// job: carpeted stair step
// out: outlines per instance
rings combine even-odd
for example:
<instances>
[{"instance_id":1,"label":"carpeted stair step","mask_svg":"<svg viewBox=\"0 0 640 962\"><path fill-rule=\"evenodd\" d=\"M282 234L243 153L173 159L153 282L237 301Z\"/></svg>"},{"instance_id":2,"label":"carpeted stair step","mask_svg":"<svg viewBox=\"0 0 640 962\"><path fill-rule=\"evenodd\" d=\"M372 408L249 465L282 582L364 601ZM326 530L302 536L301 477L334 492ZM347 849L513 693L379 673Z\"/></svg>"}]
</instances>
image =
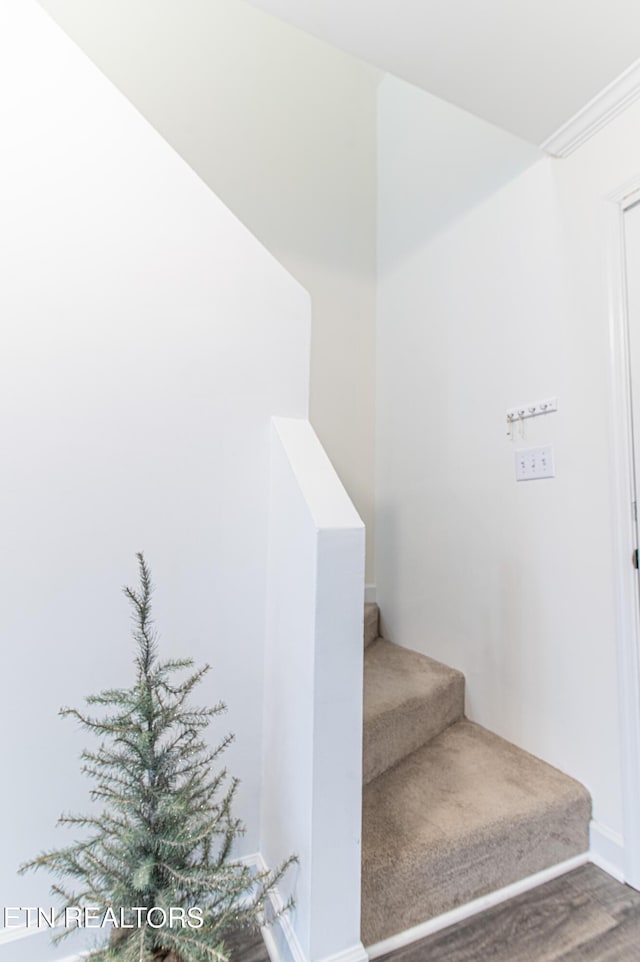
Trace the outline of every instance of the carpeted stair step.
<instances>
[{"instance_id":1,"label":"carpeted stair step","mask_svg":"<svg viewBox=\"0 0 640 962\"><path fill-rule=\"evenodd\" d=\"M362 938L366 947L484 895L587 851L591 805L588 793L578 782L482 728L463 719L365 786L363 798L363 853Z\"/></svg>"},{"instance_id":2,"label":"carpeted stair step","mask_svg":"<svg viewBox=\"0 0 640 962\"><path fill-rule=\"evenodd\" d=\"M364 723L363 746L363 780L365 784L432 739L450 725L464 717L464 675L432 659L379 638L366 648L364 658Z\"/></svg>"},{"instance_id":3,"label":"carpeted stair step","mask_svg":"<svg viewBox=\"0 0 640 962\"><path fill-rule=\"evenodd\" d=\"M365 649L377 639L379 635L379 608L377 604L373 603L366 603L364 607L364 645Z\"/></svg>"}]
</instances>

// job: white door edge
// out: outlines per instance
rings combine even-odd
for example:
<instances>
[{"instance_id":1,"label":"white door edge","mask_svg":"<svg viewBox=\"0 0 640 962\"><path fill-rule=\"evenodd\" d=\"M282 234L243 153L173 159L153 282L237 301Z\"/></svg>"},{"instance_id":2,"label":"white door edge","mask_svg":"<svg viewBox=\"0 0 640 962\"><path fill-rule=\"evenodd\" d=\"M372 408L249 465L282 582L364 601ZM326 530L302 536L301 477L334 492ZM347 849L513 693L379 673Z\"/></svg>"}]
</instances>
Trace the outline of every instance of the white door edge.
<instances>
[{"instance_id":1,"label":"white door edge","mask_svg":"<svg viewBox=\"0 0 640 962\"><path fill-rule=\"evenodd\" d=\"M632 565L632 555L637 545L632 505L635 494L630 382L626 262L623 218L626 210L640 201L640 173L637 178L625 184L607 198L604 211L609 297L609 322L611 422L610 427L611 449L610 474L613 520L613 562L622 786L625 881L640 890L640 820L637 815L640 804L640 610L637 573Z\"/></svg>"}]
</instances>

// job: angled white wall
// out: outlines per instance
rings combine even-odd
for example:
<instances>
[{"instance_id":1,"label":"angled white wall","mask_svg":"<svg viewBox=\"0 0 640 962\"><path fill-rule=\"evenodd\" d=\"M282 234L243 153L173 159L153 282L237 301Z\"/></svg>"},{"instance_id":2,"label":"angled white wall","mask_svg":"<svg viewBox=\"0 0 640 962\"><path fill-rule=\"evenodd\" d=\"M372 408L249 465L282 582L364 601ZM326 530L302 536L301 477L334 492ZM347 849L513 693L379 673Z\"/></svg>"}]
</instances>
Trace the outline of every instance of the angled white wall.
<instances>
[{"instance_id":1,"label":"angled white wall","mask_svg":"<svg viewBox=\"0 0 640 962\"><path fill-rule=\"evenodd\" d=\"M605 196L640 170L640 108L634 106L565 162L543 159L519 174L434 236L406 212L403 232L395 221L393 236L385 229L395 202L430 189L414 157L398 162L395 134L398 114L383 97L380 116L380 263L378 371L378 593L387 632L391 640L427 653L466 672L469 716L581 780L593 794L595 819L609 841L608 856L620 864L622 840L609 474L608 322L605 237L602 219ZM553 481L515 482L514 448L543 443L554 444L557 476ZM557 394L559 413L526 422L526 439L507 439L506 409ZM415 125L423 124L426 114L404 99Z\"/></svg>"},{"instance_id":2,"label":"angled white wall","mask_svg":"<svg viewBox=\"0 0 640 962\"><path fill-rule=\"evenodd\" d=\"M3 792L0 801L0 905L49 905L49 879L43 875L16 877L19 863L68 838L54 823L63 811L86 809L89 783L79 772L78 756L87 736L56 716L60 705L81 705L84 696L105 687L127 685L132 677L129 609L119 588L136 580L135 551L144 550L156 583L155 611L163 652L209 661L214 669L195 697L203 703L225 699L230 711L212 730L212 741L233 730L237 739L224 760L241 781L237 812L247 823L244 852L256 851L259 838L270 419L272 415L307 416L310 323L308 295L34 2L7 0L0 5L0 318L0 436L2 440L0 626L4 654L0 702ZM2 948L6 958L19 957L11 946Z\"/></svg>"},{"instance_id":3,"label":"angled white wall","mask_svg":"<svg viewBox=\"0 0 640 962\"><path fill-rule=\"evenodd\" d=\"M310 389L310 419L367 527L367 581L374 581L374 403L375 357L376 92L380 72L239 0L40 0L57 21L230 208L310 292L313 306Z\"/></svg>"}]
</instances>

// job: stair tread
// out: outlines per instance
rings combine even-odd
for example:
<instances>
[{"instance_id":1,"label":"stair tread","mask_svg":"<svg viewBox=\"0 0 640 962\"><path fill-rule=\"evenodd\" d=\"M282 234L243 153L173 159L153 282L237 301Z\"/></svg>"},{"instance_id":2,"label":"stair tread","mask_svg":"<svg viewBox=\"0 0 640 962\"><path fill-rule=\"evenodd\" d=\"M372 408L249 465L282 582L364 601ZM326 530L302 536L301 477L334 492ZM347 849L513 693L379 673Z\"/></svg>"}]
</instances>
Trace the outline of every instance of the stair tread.
<instances>
[{"instance_id":1,"label":"stair tread","mask_svg":"<svg viewBox=\"0 0 640 962\"><path fill-rule=\"evenodd\" d=\"M364 651L364 782L366 783L430 740L464 715L464 675L428 657L379 638Z\"/></svg>"},{"instance_id":2,"label":"stair tread","mask_svg":"<svg viewBox=\"0 0 640 962\"><path fill-rule=\"evenodd\" d=\"M464 675L460 672L417 652L399 646L379 637L367 650L364 657L364 723L376 716L388 712L414 698L427 698L438 690L454 681L459 681L464 685Z\"/></svg>"},{"instance_id":3,"label":"stair tread","mask_svg":"<svg viewBox=\"0 0 640 962\"><path fill-rule=\"evenodd\" d=\"M368 784L363 793L363 938L368 945L587 850L591 799L582 784L476 724L463 719Z\"/></svg>"}]
</instances>

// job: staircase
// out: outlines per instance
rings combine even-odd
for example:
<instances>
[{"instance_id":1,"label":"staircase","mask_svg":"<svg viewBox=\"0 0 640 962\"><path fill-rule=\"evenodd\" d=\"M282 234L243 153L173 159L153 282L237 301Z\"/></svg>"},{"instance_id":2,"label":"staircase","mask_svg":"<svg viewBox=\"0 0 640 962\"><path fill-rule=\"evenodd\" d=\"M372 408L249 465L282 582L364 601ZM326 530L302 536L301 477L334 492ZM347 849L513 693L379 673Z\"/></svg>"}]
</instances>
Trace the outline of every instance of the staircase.
<instances>
[{"instance_id":1,"label":"staircase","mask_svg":"<svg viewBox=\"0 0 640 962\"><path fill-rule=\"evenodd\" d=\"M433 660L379 638L379 613L376 605L365 606L362 915L362 939L365 947L588 850L591 802L587 791L576 781L464 717L464 675Z\"/></svg>"}]
</instances>

